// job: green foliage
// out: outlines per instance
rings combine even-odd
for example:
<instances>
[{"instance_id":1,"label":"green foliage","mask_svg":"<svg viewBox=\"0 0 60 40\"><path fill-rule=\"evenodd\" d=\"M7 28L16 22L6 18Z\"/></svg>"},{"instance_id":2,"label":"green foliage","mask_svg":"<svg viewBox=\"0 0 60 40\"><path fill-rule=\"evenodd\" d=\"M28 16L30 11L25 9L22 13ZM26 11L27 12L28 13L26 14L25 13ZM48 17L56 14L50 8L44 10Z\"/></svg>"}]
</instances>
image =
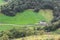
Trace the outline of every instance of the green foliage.
<instances>
[{"instance_id":1,"label":"green foliage","mask_svg":"<svg viewBox=\"0 0 60 40\"><path fill-rule=\"evenodd\" d=\"M56 5L57 3L56 4L51 1L47 1L49 2L45 1L39 0L41 1L37 0L38 1L34 0L12 0L7 3L9 4L3 5L1 7L1 13L2 13L8 16L14 16L19 12L23 12L25 10L30 9L34 9L34 12L39 12L40 9L49 9L53 10L53 14L54 18L52 21L53 22L55 22L59 20L60 19L59 15L60 16L59 12L60 14L60 9L59 5ZM56 7L57 7L57 8L56 9Z\"/></svg>"},{"instance_id":2,"label":"green foliage","mask_svg":"<svg viewBox=\"0 0 60 40\"><path fill-rule=\"evenodd\" d=\"M7 32L2 33L4 32L0 32L1 33L3 34L0 34L1 36L0 35L0 40L9 40L9 36L5 33Z\"/></svg>"},{"instance_id":3,"label":"green foliage","mask_svg":"<svg viewBox=\"0 0 60 40\"><path fill-rule=\"evenodd\" d=\"M38 35L36 34L42 35L42 32L44 35L44 31L43 31L39 29L40 30L34 28L39 28L34 26L32 27L25 26L23 27L17 28L9 29L11 30L0 32L2 33L1 35L0 33L1 37L6 34L7 35L9 39L18 38L29 36L34 35Z\"/></svg>"},{"instance_id":4,"label":"green foliage","mask_svg":"<svg viewBox=\"0 0 60 40\"><path fill-rule=\"evenodd\" d=\"M46 27L44 27L44 30L49 31L47 32L54 31L60 28L60 21L59 21L55 23Z\"/></svg>"},{"instance_id":5,"label":"green foliage","mask_svg":"<svg viewBox=\"0 0 60 40\"><path fill-rule=\"evenodd\" d=\"M8 39L19 38L28 36L35 35L39 35L37 34L42 35L46 33L46 31L49 32L57 30L59 28L60 28L59 24L60 26L59 22L58 24L55 25L55 23L52 27L52 25L46 27L34 26L29 27L31 26L27 27L29 26L20 27L16 27L7 31L0 32L3 34L0 34L1 36L0 37L4 37L2 38L5 39L5 36L3 35L7 35L8 36L6 40Z\"/></svg>"}]
</instances>

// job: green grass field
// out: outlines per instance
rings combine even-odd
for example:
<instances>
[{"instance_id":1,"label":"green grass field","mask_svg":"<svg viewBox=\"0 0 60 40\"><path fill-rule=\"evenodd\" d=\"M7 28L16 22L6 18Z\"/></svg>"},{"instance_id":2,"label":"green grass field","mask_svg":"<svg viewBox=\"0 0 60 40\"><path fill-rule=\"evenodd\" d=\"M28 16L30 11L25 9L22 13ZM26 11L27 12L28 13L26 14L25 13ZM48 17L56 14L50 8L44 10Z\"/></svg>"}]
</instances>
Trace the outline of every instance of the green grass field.
<instances>
[{"instance_id":1,"label":"green grass field","mask_svg":"<svg viewBox=\"0 0 60 40\"><path fill-rule=\"evenodd\" d=\"M3 3L3 0L0 0L0 3Z\"/></svg>"},{"instance_id":2,"label":"green grass field","mask_svg":"<svg viewBox=\"0 0 60 40\"><path fill-rule=\"evenodd\" d=\"M0 14L0 23L5 24L34 24L39 22L43 20L47 21L45 22L50 22L53 17L52 15L52 11L50 10L46 11L48 10L43 10L45 11L42 10L37 13L36 12L32 12L34 11L32 10L28 9L30 10L25 10L25 11L21 13L17 13L16 16L12 17L7 16L1 13ZM4 4L5 4L3 0L0 0L0 6L2 2Z\"/></svg>"},{"instance_id":3,"label":"green grass field","mask_svg":"<svg viewBox=\"0 0 60 40\"><path fill-rule=\"evenodd\" d=\"M17 13L16 16L12 17L7 16L3 14L0 14L0 24L20 24L18 25L24 24L22 25L29 24L34 24L40 22L38 21L46 20L44 21L50 22L53 17L52 15L52 11L50 10L44 10L46 11L41 10L41 11L37 13L35 12L32 11L34 10L25 10L25 11L21 13ZM18 28L22 27L20 26L14 26L10 25L12 26L8 25L0 25L0 31L9 30L15 27ZM49 11L49 12L48 13L48 11Z\"/></svg>"},{"instance_id":4,"label":"green grass field","mask_svg":"<svg viewBox=\"0 0 60 40\"><path fill-rule=\"evenodd\" d=\"M50 10L42 10L37 13L36 12L32 12L34 11L30 9L29 10L25 10L25 11L21 13L17 13L16 16L12 17L7 16L1 13L0 14L0 24L20 24L18 25L23 24L34 24L39 22L43 20L47 21L45 22L50 22L53 17L52 15L52 11ZM0 25L0 31L9 30L15 27L18 28L20 28L20 26L16 27L17 26L4 25ZM0 0L0 5L5 4L3 0Z\"/></svg>"},{"instance_id":5,"label":"green grass field","mask_svg":"<svg viewBox=\"0 0 60 40\"><path fill-rule=\"evenodd\" d=\"M22 25L29 24L34 24L39 22L43 20L44 20L49 23L52 19L53 18L52 14L52 10L40 10L38 13L34 12L32 11L34 10L28 9L30 10L25 10L25 11L21 13L17 13L16 16L12 17L7 16L1 13L0 14L0 24L14 24L18 25L19 23L19 25L24 24ZM51 40L50 39L58 40L59 39L60 40L60 31L59 33L60 29L59 29L57 30L53 32L52 33L51 31L52 35L41 35L35 36L31 35L33 36L24 37L24 39L22 38L18 38L13 40L46 40L44 39L49 40L47 39ZM26 26L19 26L7 25L0 25L0 32L3 31L7 31L13 29L13 28L20 29ZM6 3L7 2L5 2L2 0L0 0L0 5L2 5ZM27 25L28 29L29 27L32 31L35 26L30 26L28 27ZM59 35L56 35L57 33ZM55 35L53 35L54 33ZM36 27L37 27L37 26L36 25ZM39 25L39 27L40 27L40 26Z\"/></svg>"},{"instance_id":6,"label":"green grass field","mask_svg":"<svg viewBox=\"0 0 60 40\"><path fill-rule=\"evenodd\" d=\"M11 24L34 24L39 22L43 20L47 21L47 22L51 21L52 17L53 19L52 12L51 10L46 11L48 10L45 10L45 13L42 9L40 12L37 13L32 11L34 10L25 10L25 11L21 13L17 13L16 16L12 17L7 16L2 14L0 14L0 23ZM48 13L48 11L49 11L49 12Z\"/></svg>"},{"instance_id":7,"label":"green grass field","mask_svg":"<svg viewBox=\"0 0 60 40\"><path fill-rule=\"evenodd\" d=\"M3 4L5 2L2 0L0 0L0 4Z\"/></svg>"},{"instance_id":8,"label":"green grass field","mask_svg":"<svg viewBox=\"0 0 60 40\"><path fill-rule=\"evenodd\" d=\"M13 26L1 26L0 24L0 31L5 31L9 30L13 28Z\"/></svg>"},{"instance_id":9,"label":"green grass field","mask_svg":"<svg viewBox=\"0 0 60 40\"><path fill-rule=\"evenodd\" d=\"M20 24L18 25L23 24L34 24L39 22L43 20L47 21L45 22L50 22L53 17L52 15L52 11L50 10L42 10L37 13L36 12L32 12L34 11L30 9L29 10L25 10L25 11L21 13L17 13L16 16L12 17L7 16L1 13L0 14L0 24ZM15 27L17 26L14 26L4 25L0 25L0 31L9 30ZM0 5L2 5L6 3L2 0L0 0ZM21 26L16 27L19 28Z\"/></svg>"},{"instance_id":10,"label":"green grass field","mask_svg":"<svg viewBox=\"0 0 60 40\"><path fill-rule=\"evenodd\" d=\"M5 0L0 0L0 5L3 5L9 3L4 1Z\"/></svg>"}]
</instances>

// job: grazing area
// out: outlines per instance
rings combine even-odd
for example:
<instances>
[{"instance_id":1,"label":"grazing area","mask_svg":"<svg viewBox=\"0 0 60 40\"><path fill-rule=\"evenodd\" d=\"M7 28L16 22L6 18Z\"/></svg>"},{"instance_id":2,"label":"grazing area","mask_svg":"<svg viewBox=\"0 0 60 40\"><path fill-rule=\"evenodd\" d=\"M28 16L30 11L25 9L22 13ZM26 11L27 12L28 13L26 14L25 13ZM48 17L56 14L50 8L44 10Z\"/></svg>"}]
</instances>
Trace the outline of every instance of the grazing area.
<instances>
[{"instance_id":1,"label":"grazing area","mask_svg":"<svg viewBox=\"0 0 60 40\"><path fill-rule=\"evenodd\" d=\"M6 4L8 3L3 0L0 0L0 6Z\"/></svg>"},{"instance_id":2,"label":"grazing area","mask_svg":"<svg viewBox=\"0 0 60 40\"><path fill-rule=\"evenodd\" d=\"M0 4L4 2L3 0L0 0Z\"/></svg>"},{"instance_id":3,"label":"grazing area","mask_svg":"<svg viewBox=\"0 0 60 40\"><path fill-rule=\"evenodd\" d=\"M60 2L59 0L0 0L0 40L60 40L60 4L59 6Z\"/></svg>"},{"instance_id":4,"label":"grazing area","mask_svg":"<svg viewBox=\"0 0 60 40\"><path fill-rule=\"evenodd\" d=\"M53 17L52 14L52 10L40 10L40 12L36 13L37 12L33 12L33 10L29 9L31 10L25 10L24 12L17 14L15 15L17 16L12 17L6 16L2 14L0 14L0 23L3 24L34 24L39 22L43 20L47 21L45 22L50 22L51 21ZM48 11L49 11L49 12L48 13Z\"/></svg>"},{"instance_id":5,"label":"grazing area","mask_svg":"<svg viewBox=\"0 0 60 40\"><path fill-rule=\"evenodd\" d=\"M52 23L58 21L60 18L60 7L58 3L59 2L60 2L59 0L56 0L56 2L52 0L51 1L47 0L49 1L45 0L46 1L42 0L10 0L12 1L8 0L8 3L4 5L2 5L0 6L1 8L1 13L7 16L9 16L13 17L14 16L19 12L21 13L22 12L29 9L33 9L35 13L36 12L39 12L40 9L49 9L53 10L53 15L54 17L51 21Z\"/></svg>"}]
</instances>

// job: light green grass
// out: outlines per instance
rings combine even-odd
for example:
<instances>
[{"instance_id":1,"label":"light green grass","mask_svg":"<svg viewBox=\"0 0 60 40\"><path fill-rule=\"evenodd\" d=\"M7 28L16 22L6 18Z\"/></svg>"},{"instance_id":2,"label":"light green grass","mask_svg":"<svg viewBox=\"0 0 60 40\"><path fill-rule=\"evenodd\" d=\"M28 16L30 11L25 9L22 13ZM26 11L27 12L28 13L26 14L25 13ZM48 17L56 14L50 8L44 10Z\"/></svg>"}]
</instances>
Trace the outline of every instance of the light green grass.
<instances>
[{"instance_id":1,"label":"light green grass","mask_svg":"<svg viewBox=\"0 0 60 40\"><path fill-rule=\"evenodd\" d=\"M44 12L42 9L40 12L37 13L32 11L34 10L25 10L25 11L21 13L17 13L16 16L12 17L6 16L2 14L0 14L0 23L11 24L34 24L39 22L40 21L44 20L48 22L53 18L52 13L52 11L48 11L50 10Z\"/></svg>"},{"instance_id":2,"label":"light green grass","mask_svg":"<svg viewBox=\"0 0 60 40\"><path fill-rule=\"evenodd\" d=\"M0 3L3 3L3 0L0 0Z\"/></svg>"},{"instance_id":3,"label":"light green grass","mask_svg":"<svg viewBox=\"0 0 60 40\"><path fill-rule=\"evenodd\" d=\"M14 26L9 26L5 25L7 26L3 25L5 26L0 25L0 31L4 31L12 29Z\"/></svg>"},{"instance_id":4,"label":"light green grass","mask_svg":"<svg viewBox=\"0 0 60 40\"><path fill-rule=\"evenodd\" d=\"M2 0L0 0L0 4L3 4L5 2Z\"/></svg>"},{"instance_id":5,"label":"light green grass","mask_svg":"<svg viewBox=\"0 0 60 40\"><path fill-rule=\"evenodd\" d=\"M0 0L0 6L3 5L8 4L8 2L3 1L5 0Z\"/></svg>"},{"instance_id":6,"label":"light green grass","mask_svg":"<svg viewBox=\"0 0 60 40\"><path fill-rule=\"evenodd\" d=\"M40 21L44 20L48 22L50 22L53 17L52 15L52 11L50 10L43 10L45 11L42 10L37 13L35 12L32 11L34 10L25 10L25 11L21 13L17 13L16 16L12 17L7 16L3 14L0 14L0 24L34 24L39 22ZM14 26L10 25L12 26L8 25L10 26L6 25L0 25L0 31L9 30L15 27L16 28L21 28L21 26ZM30 27L33 28L33 27L34 26ZM24 27L23 25L22 27Z\"/></svg>"}]
</instances>

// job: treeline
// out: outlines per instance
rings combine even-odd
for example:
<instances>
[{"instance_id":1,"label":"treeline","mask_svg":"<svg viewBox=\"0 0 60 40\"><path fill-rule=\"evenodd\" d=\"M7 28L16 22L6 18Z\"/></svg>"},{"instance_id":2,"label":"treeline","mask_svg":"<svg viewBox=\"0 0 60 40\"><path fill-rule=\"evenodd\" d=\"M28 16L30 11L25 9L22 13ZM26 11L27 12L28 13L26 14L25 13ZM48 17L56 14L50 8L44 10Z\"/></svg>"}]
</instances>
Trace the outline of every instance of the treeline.
<instances>
[{"instance_id":1,"label":"treeline","mask_svg":"<svg viewBox=\"0 0 60 40\"><path fill-rule=\"evenodd\" d=\"M37 12L41 9L54 9L55 8L53 3L51 2L49 2L45 1L45 2L41 0L10 0L12 1L8 2L8 4L1 6L1 12L5 14L6 15L11 16L15 16L17 12L23 12L25 10L30 9L34 9L34 12Z\"/></svg>"},{"instance_id":2,"label":"treeline","mask_svg":"<svg viewBox=\"0 0 60 40\"><path fill-rule=\"evenodd\" d=\"M41 0L13 0L8 3L8 4L1 6L1 12L6 15L11 16L15 16L17 12L22 12L27 9L35 9L35 11L39 11L40 7L40 4Z\"/></svg>"},{"instance_id":3,"label":"treeline","mask_svg":"<svg viewBox=\"0 0 60 40\"><path fill-rule=\"evenodd\" d=\"M35 35L39 35L42 34L40 35L44 34L44 31L41 30L40 27L35 27L35 26L31 28L26 26L27 27L21 27L18 29L19 28L14 28L7 31L0 31L0 40L11 40L15 38L23 38L27 36Z\"/></svg>"}]
</instances>

